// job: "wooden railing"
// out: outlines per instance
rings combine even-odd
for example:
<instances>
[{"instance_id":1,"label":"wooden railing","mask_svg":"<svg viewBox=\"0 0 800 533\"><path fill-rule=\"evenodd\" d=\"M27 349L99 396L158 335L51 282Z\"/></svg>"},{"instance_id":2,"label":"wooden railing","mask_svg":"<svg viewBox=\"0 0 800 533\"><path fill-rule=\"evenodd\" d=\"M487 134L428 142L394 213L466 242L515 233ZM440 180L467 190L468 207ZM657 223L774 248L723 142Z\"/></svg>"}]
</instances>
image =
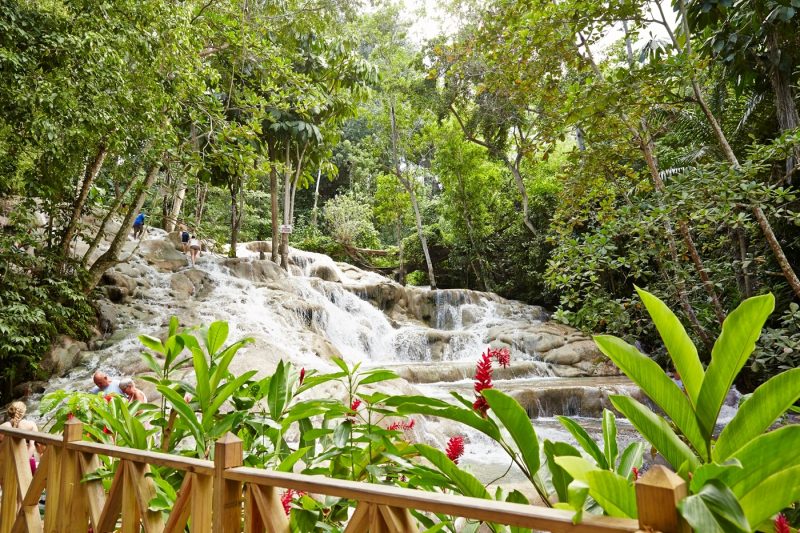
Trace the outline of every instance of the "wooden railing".
<instances>
[{"instance_id":1,"label":"wooden railing","mask_svg":"<svg viewBox=\"0 0 800 533\"><path fill-rule=\"evenodd\" d=\"M354 500L358 504L346 527L345 533L411 533L419 531L410 509L545 531L579 533L658 531L666 533L690 531L676 512L676 503L686 495L686 484L675 473L656 465L636 484L639 520L585 515L581 523L572 524L573 513L568 511L328 478L243 467L243 442L231 433L215 443L215 461L211 461L82 441L82 423L73 420L68 422L62 436L1 427L0 466L2 497L0 508L0 533L46 532L103 533L119 530L123 533L181 533L188 527L192 533L273 532L289 532L289 523L280 500L279 487ZM156 493L152 477L148 476L151 464L186 472L176 500L165 521L162 513L150 510L148 505ZM114 458L119 462L110 487L107 492L100 479L86 478L101 466L100 456ZM36 473L32 475L26 441L34 441L47 446ZM46 498L43 519L39 505L43 492Z\"/></svg>"}]
</instances>

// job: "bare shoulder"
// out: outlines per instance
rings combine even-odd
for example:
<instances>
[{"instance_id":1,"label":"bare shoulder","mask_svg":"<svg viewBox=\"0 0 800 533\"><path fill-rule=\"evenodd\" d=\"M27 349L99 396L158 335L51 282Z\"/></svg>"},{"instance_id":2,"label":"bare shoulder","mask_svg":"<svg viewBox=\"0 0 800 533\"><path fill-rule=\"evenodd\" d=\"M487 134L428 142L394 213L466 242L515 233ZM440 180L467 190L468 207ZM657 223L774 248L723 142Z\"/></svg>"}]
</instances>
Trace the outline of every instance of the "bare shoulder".
<instances>
[{"instance_id":1,"label":"bare shoulder","mask_svg":"<svg viewBox=\"0 0 800 533\"><path fill-rule=\"evenodd\" d=\"M30 431L38 431L38 427L36 423L32 421L28 420L22 420L19 425L19 429Z\"/></svg>"}]
</instances>

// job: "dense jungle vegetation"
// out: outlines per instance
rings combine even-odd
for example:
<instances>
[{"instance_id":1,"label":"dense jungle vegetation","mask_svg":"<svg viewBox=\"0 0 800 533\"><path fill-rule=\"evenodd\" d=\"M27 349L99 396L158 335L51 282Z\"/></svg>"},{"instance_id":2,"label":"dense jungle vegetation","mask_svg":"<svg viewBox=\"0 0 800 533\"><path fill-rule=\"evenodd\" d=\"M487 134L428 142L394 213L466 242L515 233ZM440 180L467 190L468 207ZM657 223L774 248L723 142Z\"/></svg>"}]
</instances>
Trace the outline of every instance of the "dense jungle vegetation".
<instances>
[{"instance_id":1,"label":"dense jungle vegetation","mask_svg":"<svg viewBox=\"0 0 800 533\"><path fill-rule=\"evenodd\" d=\"M748 297L772 292L777 306L738 386L747 391L782 370L800 366L800 235L796 183L800 159L797 98L800 59L799 0L675 0L671 4L637 0L608 1L462 0L443 8L453 30L420 42L408 38L409 11L392 2L359 3L353 0L116 0L18 0L0 3L0 385L4 391L37 373L37 362L57 334L88 337L94 328L93 291L104 271L119 261L135 217L143 209L149 225L172 231L181 223L233 256L240 241L271 240L271 260L287 265L287 245L317 251L392 275L407 283L486 290L551 308L556 318L585 330L622 336L658 359L665 352L633 286L644 286L677 309L706 362L727 312ZM107 247L101 237L122 221Z\"/></svg>"}]
</instances>

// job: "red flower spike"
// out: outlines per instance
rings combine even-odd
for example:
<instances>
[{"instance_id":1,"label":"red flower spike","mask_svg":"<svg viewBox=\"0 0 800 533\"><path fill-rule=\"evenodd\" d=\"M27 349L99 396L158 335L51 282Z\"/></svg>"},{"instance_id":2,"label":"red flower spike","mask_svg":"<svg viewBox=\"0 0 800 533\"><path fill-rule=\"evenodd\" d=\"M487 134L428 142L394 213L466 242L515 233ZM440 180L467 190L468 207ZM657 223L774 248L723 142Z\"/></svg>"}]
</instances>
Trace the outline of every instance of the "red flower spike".
<instances>
[{"instance_id":1,"label":"red flower spike","mask_svg":"<svg viewBox=\"0 0 800 533\"><path fill-rule=\"evenodd\" d=\"M281 503L286 514L286 516L290 514L291 507L291 503L295 497L299 497L305 494L303 491L297 491L293 489L287 489L281 497Z\"/></svg>"},{"instance_id":2,"label":"red flower spike","mask_svg":"<svg viewBox=\"0 0 800 533\"><path fill-rule=\"evenodd\" d=\"M108 427L106 426L104 426L103 429L103 433L106 434L110 435L112 433Z\"/></svg>"},{"instance_id":3,"label":"red flower spike","mask_svg":"<svg viewBox=\"0 0 800 533\"><path fill-rule=\"evenodd\" d=\"M774 523L775 533L791 533L791 529L789 525L788 521L782 513L777 516Z\"/></svg>"},{"instance_id":4,"label":"red flower spike","mask_svg":"<svg viewBox=\"0 0 800 533\"><path fill-rule=\"evenodd\" d=\"M389 425L387 429L390 430L402 430L404 431L413 429L415 425L415 420L411 418L408 422L396 421Z\"/></svg>"},{"instance_id":5,"label":"red flower spike","mask_svg":"<svg viewBox=\"0 0 800 533\"><path fill-rule=\"evenodd\" d=\"M640 473L638 469L639 468L633 467L632 470L633 477L633 481L637 481L639 478Z\"/></svg>"},{"instance_id":6,"label":"red flower spike","mask_svg":"<svg viewBox=\"0 0 800 533\"><path fill-rule=\"evenodd\" d=\"M490 357L495 358L498 364L504 368L508 367L510 363L510 352L508 348L493 349L489 348Z\"/></svg>"},{"instance_id":7,"label":"red flower spike","mask_svg":"<svg viewBox=\"0 0 800 533\"><path fill-rule=\"evenodd\" d=\"M480 394L482 390L488 389L493 387L492 380L492 367L491 358L488 351L484 354L483 354L476 367L474 390L477 394Z\"/></svg>"},{"instance_id":8,"label":"red flower spike","mask_svg":"<svg viewBox=\"0 0 800 533\"><path fill-rule=\"evenodd\" d=\"M305 377L305 368L301 368L299 379L299 385L302 385Z\"/></svg>"},{"instance_id":9,"label":"red flower spike","mask_svg":"<svg viewBox=\"0 0 800 533\"><path fill-rule=\"evenodd\" d=\"M350 410L354 412L357 411L362 402L361 401L361 400L357 398L352 401L350 408Z\"/></svg>"},{"instance_id":10,"label":"red flower spike","mask_svg":"<svg viewBox=\"0 0 800 533\"><path fill-rule=\"evenodd\" d=\"M446 455L454 464L458 464L459 458L463 455L464 451L464 437L459 435L458 436L454 436L449 439L446 449Z\"/></svg>"},{"instance_id":11,"label":"red flower spike","mask_svg":"<svg viewBox=\"0 0 800 533\"><path fill-rule=\"evenodd\" d=\"M487 412L489 408L488 404L483 396L479 396L473 404L473 409L478 412L485 417Z\"/></svg>"},{"instance_id":12,"label":"red flower spike","mask_svg":"<svg viewBox=\"0 0 800 533\"><path fill-rule=\"evenodd\" d=\"M71 412L67 414L67 420L73 420L75 417L73 413Z\"/></svg>"},{"instance_id":13,"label":"red flower spike","mask_svg":"<svg viewBox=\"0 0 800 533\"><path fill-rule=\"evenodd\" d=\"M112 401L113 397L111 394L107 394L104 396L104 400L108 403L109 403Z\"/></svg>"}]
</instances>

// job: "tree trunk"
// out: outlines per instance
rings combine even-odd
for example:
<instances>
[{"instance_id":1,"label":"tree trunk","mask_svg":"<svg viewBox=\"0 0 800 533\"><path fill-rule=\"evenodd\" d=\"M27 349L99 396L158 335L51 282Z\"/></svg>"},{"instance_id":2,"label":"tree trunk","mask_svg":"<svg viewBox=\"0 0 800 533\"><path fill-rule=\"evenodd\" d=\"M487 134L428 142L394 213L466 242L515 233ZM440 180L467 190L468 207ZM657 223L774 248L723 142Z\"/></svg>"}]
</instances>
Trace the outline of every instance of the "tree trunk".
<instances>
[{"instance_id":1,"label":"tree trunk","mask_svg":"<svg viewBox=\"0 0 800 533\"><path fill-rule=\"evenodd\" d=\"M127 184L124 190L118 192L112 205L104 217L96 235L82 259L82 265L85 267L89 262L92 255L102 241L105 234L105 229L112 216L116 214L120 206L123 202L125 198L133 188L138 181L138 170Z\"/></svg>"},{"instance_id":2,"label":"tree trunk","mask_svg":"<svg viewBox=\"0 0 800 533\"><path fill-rule=\"evenodd\" d=\"M394 168L397 178L409 194L414 212L417 231L420 242L426 262L431 289L436 291L436 283L434 271L423 228L422 220L417 199L413 185L410 181L404 178L400 168L397 141L398 134L396 126L396 120L393 102L390 106L391 132L392 152Z\"/></svg>"},{"instance_id":3,"label":"tree trunk","mask_svg":"<svg viewBox=\"0 0 800 533\"><path fill-rule=\"evenodd\" d=\"M795 129L800 125L800 119L795 101L793 88L790 77L779 67L781 50L776 32L773 28L769 33L767 42L769 51L769 77L775 98L776 116L782 132ZM800 147L795 147L793 155L786 160L786 181L791 184L796 165L800 164Z\"/></svg>"},{"instance_id":4,"label":"tree trunk","mask_svg":"<svg viewBox=\"0 0 800 533\"><path fill-rule=\"evenodd\" d=\"M94 289L105 271L119 261L119 254L131 230L135 218L140 211L149 192L162 166L162 161L153 164L147 174L126 214L122 224L114 238L108 250L95 261L90 268L84 287L84 293L87 294Z\"/></svg>"},{"instance_id":5,"label":"tree trunk","mask_svg":"<svg viewBox=\"0 0 800 533\"><path fill-rule=\"evenodd\" d=\"M278 190L278 181L277 170L273 164L270 171L270 187L271 209L272 240L271 253L271 261L277 264L279 263L279 213Z\"/></svg>"},{"instance_id":6,"label":"tree trunk","mask_svg":"<svg viewBox=\"0 0 800 533\"><path fill-rule=\"evenodd\" d=\"M236 249L238 242L238 236L239 226L238 222L239 218L238 208L239 208L237 195L240 191L238 179L229 181L228 187L230 194L230 226L231 230L230 239L230 245L228 257L234 258L237 256Z\"/></svg>"},{"instance_id":7,"label":"tree trunk","mask_svg":"<svg viewBox=\"0 0 800 533\"><path fill-rule=\"evenodd\" d=\"M395 221L395 230L398 247L399 270L398 274L399 278L398 282L402 285L405 285L405 277L404 254L402 234L402 228L401 219L399 216Z\"/></svg>"},{"instance_id":8,"label":"tree trunk","mask_svg":"<svg viewBox=\"0 0 800 533\"><path fill-rule=\"evenodd\" d=\"M100 171L107 154L107 147L102 142L98 147L96 154L91 163L87 165L84 176L81 188L78 195L74 201L71 216L66 228L63 234L61 244L61 253L63 258L69 258L71 242L78 226L82 212L92 184Z\"/></svg>"},{"instance_id":9,"label":"tree trunk","mask_svg":"<svg viewBox=\"0 0 800 533\"><path fill-rule=\"evenodd\" d=\"M172 203L171 209L166 221L165 229L168 233L175 230L182 208L187 188L185 179L181 177L177 181L177 191Z\"/></svg>"},{"instance_id":10,"label":"tree trunk","mask_svg":"<svg viewBox=\"0 0 800 533\"><path fill-rule=\"evenodd\" d=\"M317 214L318 206L319 190L321 178L321 169L318 169L318 174L315 186L314 202L312 212L312 224L316 229L317 225Z\"/></svg>"},{"instance_id":11,"label":"tree trunk","mask_svg":"<svg viewBox=\"0 0 800 533\"><path fill-rule=\"evenodd\" d=\"M292 170L291 163L291 145L287 144L285 152L284 190L283 213L283 225L287 227L290 223L290 214L289 210L291 195ZM286 231L281 231L281 238L280 252L281 256L281 265L284 270L289 271L288 259L289 235Z\"/></svg>"},{"instance_id":12,"label":"tree trunk","mask_svg":"<svg viewBox=\"0 0 800 533\"><path fill-rule=\"evenodd\" d=\"M196 190L197 192L196 196L197 196L194 221L194 231L196 231L200 226L204 212L205 204L208 191L208 184L198 182Z\"/></svg>"}]
</instances>

